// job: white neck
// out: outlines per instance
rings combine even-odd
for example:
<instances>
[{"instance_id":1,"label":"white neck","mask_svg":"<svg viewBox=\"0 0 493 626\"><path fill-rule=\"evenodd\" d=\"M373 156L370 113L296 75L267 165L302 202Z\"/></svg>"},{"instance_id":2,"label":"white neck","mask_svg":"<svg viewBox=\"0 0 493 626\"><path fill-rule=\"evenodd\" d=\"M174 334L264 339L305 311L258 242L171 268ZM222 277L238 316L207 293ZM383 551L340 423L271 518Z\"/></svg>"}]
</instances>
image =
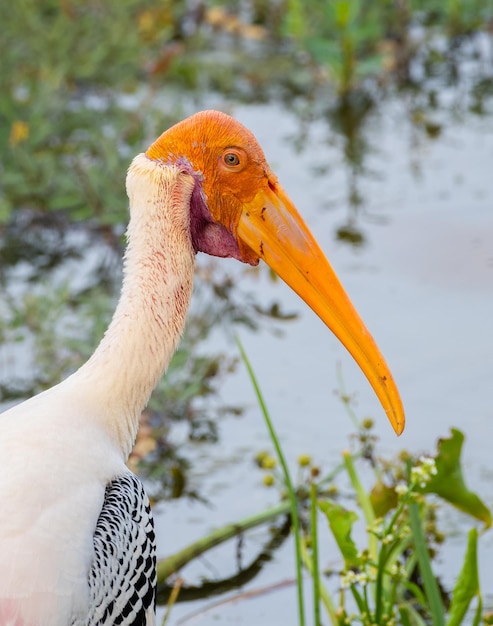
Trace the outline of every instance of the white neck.
<instances>
[{"instance_id":1,"label":"white neck","mask_svg":"<svg viewBox=\"0 0 493 626\"><path fill-rule=\"evenodd\" d=\"M96 418L120 446L125 457L129 454L137 432L139 417L160 377L169 364L184 328L192 291L195 256L190 233L190 198L194 184L193 178L177 168L152 160L141 154L134 159L127 176L127 191L130 201L130 221L127 232L128 245L124 259L124 279L120 299L108 330L92 357L71 378L91 396L90 404Z\"/></svg>"}]
</instances>

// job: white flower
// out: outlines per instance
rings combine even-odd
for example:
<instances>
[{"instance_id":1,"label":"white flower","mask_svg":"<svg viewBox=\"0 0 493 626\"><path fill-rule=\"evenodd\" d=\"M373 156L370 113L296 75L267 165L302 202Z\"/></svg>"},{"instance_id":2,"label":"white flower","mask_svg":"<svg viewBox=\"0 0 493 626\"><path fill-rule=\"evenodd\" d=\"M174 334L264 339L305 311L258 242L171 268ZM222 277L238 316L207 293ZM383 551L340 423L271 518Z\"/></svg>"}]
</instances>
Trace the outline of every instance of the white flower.
<instances>
[{"instance_id":1,"label":"white flower","mask_svg":"<svg viewBox=\"0 0 493 626\"><path fill-rule=\"evenodd\" d=\"M392 533L388 533L383 536L381 542L382 540L382 544L388 544L394 541L394 536Z\"/></svg>"},{"instance_id":2,"label":"white flower","mask_svg":"<svg viewBox=\"0 0 493 626\"><path fill-rule=\"evenodd\" d=\"M432 477L437 474L435 459L428 457L421 456L419 460L420 464L416 466L411 469L411 482L419 484L420 488L424 488L428 482L429 483Z\"/></svg>"},{"instance_id":3,"label":"white flower","mask_svg":"<svg viewBox=\"0 0 493 626\"><path fill-rule=\"evenodd\" d=\"M357 574L355 578L357 583L361 584L363 586L369 583L370 581L368 574L365 572L361 572Z\"/></svg>"},{"instance_id":4,"label":"white flower","mask_svg":"<svg viewBox=\"0 0 493 626\"><path fill-rule=\"evenodd\" d=\"M395 563L391 566L390 571L391 576L398 578L406 576L405 575L405 569L401 563L397 562L398 563Z\"/></svg>"},{"instance_id":5,"label":"white flower","mask_svg":"<svg viewBox=\"0 0 493 626\"><path fill-rule=\"evenodd\" d=\"M343 572L341 575L341 587L342 589L346 589L356 582L356 575L354 571L350 570L349 571Z\"/></svg>"},{"instance_id":6,"label":"white flower","mask_svg":"<svg viewBox=\"0 0 493 626\"><path fill-rule=\"evenodd\" d=\"M404 482L400 482L394 488L397 495L402 496L406 495L408 491L408 487Z\"/></svg>"}]
</instances>

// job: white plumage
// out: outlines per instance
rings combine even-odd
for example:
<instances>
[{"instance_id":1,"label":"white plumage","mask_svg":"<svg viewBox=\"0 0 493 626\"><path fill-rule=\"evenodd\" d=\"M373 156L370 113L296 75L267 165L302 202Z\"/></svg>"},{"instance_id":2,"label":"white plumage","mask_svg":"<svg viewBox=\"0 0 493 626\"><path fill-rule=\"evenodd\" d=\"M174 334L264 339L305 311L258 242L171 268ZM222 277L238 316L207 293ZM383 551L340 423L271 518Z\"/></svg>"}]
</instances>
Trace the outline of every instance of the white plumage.
<instances>
[{"instance_id":1,"label":"white plumage","mask_svg":"<svg viewBox=\"0 0 493 626\"><path fill-rule=\"evenodd\" d=\"M66 381L1 414L0 422L0 626L66 626L72 623L87 625L90 612L88 573L94 558L93 534L103 506L106 486L113 480L128 473L125 463L134 441L140 415L157 381L170 360L183 328L191 295L195 256L190 237L188 206L194 180L175 166L166 166L139 155L129 170L127 186L131 210L122 294L108 331L92 358Z\"/></svg>"}]
</instances>

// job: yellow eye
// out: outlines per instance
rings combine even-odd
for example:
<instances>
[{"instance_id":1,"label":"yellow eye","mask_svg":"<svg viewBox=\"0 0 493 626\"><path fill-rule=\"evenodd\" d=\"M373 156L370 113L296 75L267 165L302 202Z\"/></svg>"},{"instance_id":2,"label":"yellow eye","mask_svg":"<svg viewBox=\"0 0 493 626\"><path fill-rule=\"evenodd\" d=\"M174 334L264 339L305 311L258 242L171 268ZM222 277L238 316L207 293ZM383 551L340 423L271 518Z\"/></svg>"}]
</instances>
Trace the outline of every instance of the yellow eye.
<instances>
[{"instance_id":1,"label":"yellow eye","mask_svg":"<svg viewBox=\"0 0 493 626\"><path fill-rule=\"evenodd\" d=\"M228 152L224 154L223 159L224 163L229 167L235 167L239 165L240 165L240 159L237 153L235 152Z\"/></svg>"}]
</instances>

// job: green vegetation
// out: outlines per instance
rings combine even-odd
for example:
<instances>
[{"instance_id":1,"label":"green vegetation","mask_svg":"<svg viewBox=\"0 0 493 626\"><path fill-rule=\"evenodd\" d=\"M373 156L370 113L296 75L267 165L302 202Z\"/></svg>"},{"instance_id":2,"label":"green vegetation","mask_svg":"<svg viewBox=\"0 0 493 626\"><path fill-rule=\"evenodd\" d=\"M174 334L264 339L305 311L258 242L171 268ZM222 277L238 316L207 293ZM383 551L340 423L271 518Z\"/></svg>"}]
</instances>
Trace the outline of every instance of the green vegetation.
<instances>
[{"instance_id":1,"label":"green vegetation","mask_svg":"<svg viewBox=\"0 0 493 626\"><path fill-rule=\"evenodd\" d=\"M435 1L404 0L397 2L386 0L369 1L361 0L335 0L331 2L316 0L306 3L292 0L292 18L286 20L287 30L300 47L307 50L319 66L326 67L341 96L349 95L361 86L361 81L370 76L376 77L380 80L397 79L397 84L402 86L411 82L410 65L420 55L426 55L436 71L441 63L445 63L449 52L440 51L433 41L433 35L439 33L453 40L482 29L492 16L492 2L451 0L447 2ZM419 27L424 27L424 32L418 34Z\"/></svg>"},{"instance_id":2,"label":"green vegetation","mask_svg":"<svg viewBox=\"0 0 493 626\"><path fill-rule=\"evenodd\" d=\"M415 457L404 451L394 460L382 459L377 453L372 419L356 422L358 447L355 451L344 450L340 463L328 474L322 477L319 468L307 454L299 458L299 481L295 489L287 463L256 379L241 344L240 350L254 387L277 457L263 451L256 460L268 479L263 482L269 487L278 484L285 497L283 504L221 529L158 563L160 593L165 594L165 578L207 550L257 525L263 524L289 512L295 539L295 557L298 597L298 624L302 626L307 623L322 626L321 605L332 626L359 624L366 626L450 626L491 624L491 612L484 612L478 567L478 539L493 523L492 513L479 497L466 486L461 464L461 454L465 435L453 428L450 437L439 440L436 455ZM452 590L444 589L434 570L434 560L446 542L446 537L439 529L439 510L445 504L454 506L483 524L483 530L472 527L469 532L462 566ZM340 554L340 568L321 573L319 563L319 556L327 530ZM310 573L313 583L313 615L307 622L303 591L302 566ZM373 483L368 489L362 481L363 472L367 483L369 473ZM325 533L320 524L318 511L325 520ZM346 405L354 422L355 416L345 398ZM364 520L364 529L356 527L359 520ZM277 471L276 457L281 469Z\"/></svg>"},{"instance_id":3,"label":"green vegetation","mask_svg":"<svg viewBox=\"0 0 493 626\"><path fill-rule=\"evenodd\" d=\"M461 453L464 436L459 430L452 430L451 438L439 440L436 457L422 456L414 458L406 452L395 462L382 461L376 454L372 419L357 424L360 449L352 454L348 449L342 453L343 463L324 479L318 478L319 471L309 458L299 459L306 476L305 496L311 503L310 522L303 537L298 519L299 496L294 491L288 468L257 382L244 352L242 352L279 459L292 508L293 531L296 535L296 563L301 563L299 544L304 543L303 560L314 581L314 625L321 625L319 605L322 600L332 626L360 623L364 626L425 625L429 623L438 626L479 625L482 620L482 599L479 580L477 554L477 528L471 529L463 565L452 594L440 589L432 564L432 555L444 539L436 526L436 504L426 495L434 494L482 522L485 530L491 527L493 520L491 512L475 493L467 488L462 474ZM320 537L315 512L317 507L326 517L329 529L339 549L342 561L335 601L328 590L322 586L318 563ZM339 501L337 483L340 474L346 474L353 492L353 506L350 510ZM357 460L361 460L374 475L374 486L367 492L356 467ZM366 546L353 539L353 526L362 517L366 525ZM297 574L301 625L305 623L301 575ZM473 599L477 604L472 622L468 610Z\"/></svg>"},{"instance_id":4,"label":"green vegetation","mask_svg":"<svg viewBox=\"0 0 493 626\"><path fill-rule=\"evenodd\" d=\"M424 69L423 83L442 72L461 73L456 54L467 37L486 27L493 14L493 0L402 1L322 0L248 1L236 10L227 2L206 3L190 9L185 2L141 0L42 0L21 0L12 7L4 3L0 6L2 71L0 75L0 139L1 153L0 222L9 222L14 210L62 213L72 220L95 219L101 227L125 222L124 172L132 156L167 126L184 114L185 93L191 101L208 92L219 92L229 98L263 100L281 95L289 103L296 97L307 97L310 102L327 86L343 98L364 90L368 95L388 84L417 88L410 66L418 62ZM479 75L472 86L478 112L492 89L491 77ZM438 33L449 37L448 48L436 41ZM372 79L374 85L367 90L366 79Z\"/></svg>"}]
</instances>

